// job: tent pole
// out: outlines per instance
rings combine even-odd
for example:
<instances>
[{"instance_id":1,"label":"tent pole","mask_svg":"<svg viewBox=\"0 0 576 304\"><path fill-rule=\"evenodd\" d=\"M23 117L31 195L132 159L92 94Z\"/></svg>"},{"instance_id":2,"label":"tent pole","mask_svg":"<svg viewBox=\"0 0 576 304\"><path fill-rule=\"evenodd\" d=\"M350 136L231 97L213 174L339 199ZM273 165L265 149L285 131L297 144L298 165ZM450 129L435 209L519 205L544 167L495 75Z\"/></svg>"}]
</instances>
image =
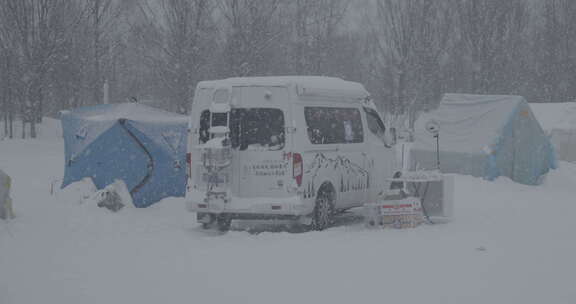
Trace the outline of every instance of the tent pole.
<instances>
[{"instance_id":1,"label":"tent pole","mask_svg":"<svg viewBox=\"0 0 576 304\"><path fill-rule=\"evenodd\" d=\"M147 174L134 188L130 190L130 194L133 196L135 192L137 192L140 188L144 186L151 177L154 170L154 160L151 154L141 141L137 138L135 134L128 129L126 125L126 119L122 118L118 120L120 125L127 133L145 153L149 160L147 167Z\"/></svg>"}]
</instances>

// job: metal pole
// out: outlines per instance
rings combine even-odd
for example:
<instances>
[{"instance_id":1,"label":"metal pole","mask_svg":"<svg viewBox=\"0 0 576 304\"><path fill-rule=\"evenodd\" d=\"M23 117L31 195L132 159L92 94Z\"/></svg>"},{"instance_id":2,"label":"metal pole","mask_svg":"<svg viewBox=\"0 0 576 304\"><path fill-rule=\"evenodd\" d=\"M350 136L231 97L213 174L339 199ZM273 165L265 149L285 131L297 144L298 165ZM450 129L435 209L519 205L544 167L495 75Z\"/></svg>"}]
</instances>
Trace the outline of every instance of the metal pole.
<instances>
[{"instance_id":1,"label":"metal pole","mask_svg":"<svg viewBox=\"0 0 576 304\"><path fill-rule=\"evenodd\" d=\"M439 149L439 134L438 134L434 137L436 137L436 146L437 162L437 168L439 172L440 170L440 166Z\"/></svg>"},{"instance_id":2,"label":"metal pole","mask_svg":"<svg viewBox=\"0 0 576 304\"><path fill-rule=\"evenodd\" d=\"M104 104L108 104L109 102L109 85L107 80L105 80L103 86L103 102Z\"/></svg>"}]
</instances>

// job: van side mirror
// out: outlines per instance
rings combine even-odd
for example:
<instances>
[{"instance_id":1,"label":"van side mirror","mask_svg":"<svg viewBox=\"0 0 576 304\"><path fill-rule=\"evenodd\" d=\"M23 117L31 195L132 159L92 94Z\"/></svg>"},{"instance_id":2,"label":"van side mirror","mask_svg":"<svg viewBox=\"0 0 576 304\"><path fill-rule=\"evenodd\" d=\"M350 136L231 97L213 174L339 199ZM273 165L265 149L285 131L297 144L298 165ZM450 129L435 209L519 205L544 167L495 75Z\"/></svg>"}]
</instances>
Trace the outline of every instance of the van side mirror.
<instances>
[{"instance_id":1,"label":"van side mirror","mask_svg":"<svg viewBox=\"0 0 576 304\"><path fill-rule=\"evenodd\" d=\"M392 127L387 129L386 128L385 137L384 135L385 144L387 147L391 147L397 144L397 133L396 128Z\"/></svg>"}]
</instances>

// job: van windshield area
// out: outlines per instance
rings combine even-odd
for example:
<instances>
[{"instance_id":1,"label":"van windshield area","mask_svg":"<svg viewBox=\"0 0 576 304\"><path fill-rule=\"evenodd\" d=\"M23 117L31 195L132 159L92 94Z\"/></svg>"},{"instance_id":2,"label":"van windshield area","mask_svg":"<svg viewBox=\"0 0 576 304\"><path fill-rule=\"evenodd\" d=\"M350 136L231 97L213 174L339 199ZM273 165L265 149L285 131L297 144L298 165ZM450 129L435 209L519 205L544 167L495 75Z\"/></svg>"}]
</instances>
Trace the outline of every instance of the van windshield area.
<instances>
[{"instance_id":1,"label":"van windshield area","mask_svg":"<svg viewBox=\"0 0 576 304\"><path fill-rule=\"evenodd\" d=\"M230 136L232 148L242 151L249 150L257 150L270 151L283 149L285 143L284 122L284 116L281 109L271 108L236 108L231 110L230 115ZM205 144L210 138L209 131L210 123L210 112L206 110L202 112L200 119L200 142Z\"/></svg>"}]
</instances>

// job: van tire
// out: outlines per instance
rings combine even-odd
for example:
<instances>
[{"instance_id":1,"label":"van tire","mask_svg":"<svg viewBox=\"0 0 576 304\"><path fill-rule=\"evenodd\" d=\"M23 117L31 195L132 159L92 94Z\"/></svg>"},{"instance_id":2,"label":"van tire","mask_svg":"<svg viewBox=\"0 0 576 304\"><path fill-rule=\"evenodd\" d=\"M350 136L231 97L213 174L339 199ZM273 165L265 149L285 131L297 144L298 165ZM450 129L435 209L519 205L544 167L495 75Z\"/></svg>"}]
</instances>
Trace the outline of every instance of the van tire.
<instances>
[{"instance_id":1,"label":"van tire","mask_svg":"<svg viewBox=\"0 0 576 304\"><path fill-rule=\"evenodd\" d=\"M328 228L333 224L334 206L334 193L331 186L327 185L322 187L321 187L316 198L315 205L312 215L312 222L310 226L312 230L320 231L324 230Z\"/></svg>"},{"instance_id":2,"label":"van tire","mask_svg":"<svg viewBox=\"0 0 576 304\"><path fill-rule=\"evenodd\" d=\"M218 216L216 220L217 227L220 232L226 232L230 230L232 220L230 216L228 215L222 214Z\"/></svg>"}]
</instances>

